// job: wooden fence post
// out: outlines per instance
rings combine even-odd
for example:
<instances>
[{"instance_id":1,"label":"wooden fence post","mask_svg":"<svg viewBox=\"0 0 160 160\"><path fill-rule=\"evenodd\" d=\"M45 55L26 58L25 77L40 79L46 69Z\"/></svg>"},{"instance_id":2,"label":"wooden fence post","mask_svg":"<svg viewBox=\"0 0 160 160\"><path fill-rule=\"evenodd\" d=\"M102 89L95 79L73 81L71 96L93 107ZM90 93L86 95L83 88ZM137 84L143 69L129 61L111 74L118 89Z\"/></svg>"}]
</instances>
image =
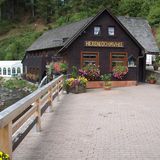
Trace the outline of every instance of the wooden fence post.
<instances>
[{"instance_id":1,"label":"wooden fence post","mask_svg":"<svg viewBox=\"0 0 160 160\"><path fill-rule=\"evenodd\" d=\"M41 130L41 112L40 103L40 99L37 99L36 102L36 106L37 108L36 113L37 119L36 128L37 132L40 132Z\"/></svg>"},{"instance_id":2,"label":"wooden fence post","mask_svg":"<svg viewBox=\"0 0 160 160\"><path fill-rule=\"evenodd\" d=\"M48 91L49 97L48 98L49 106L50 110L48 111L53 112L53 99L52 95L52 91L51 87Z\"/></svg>"},{"instance_id":3,"label":"wooden fence post","mask_svg":"<svg viewBox=\"0 0 160 160\"><path fill-rule=\"evenodd\" d=\"M3 128L0 128L0 151L4 152L4 153L9 155L10 159L11 160L12 160L12 122L11 122Z\"/></svg>"},{"instance_id":4,"label":"wooden fence post","mask_svg":"<svg viewBox=\"0 0 160 160\"><path fill-rule=\"evenodd\" d=\"M59 83L60 83L58 80L57 87L57 101L60 101L60 94L59 93L60 87Z\"/></svg>"}]
</instances>

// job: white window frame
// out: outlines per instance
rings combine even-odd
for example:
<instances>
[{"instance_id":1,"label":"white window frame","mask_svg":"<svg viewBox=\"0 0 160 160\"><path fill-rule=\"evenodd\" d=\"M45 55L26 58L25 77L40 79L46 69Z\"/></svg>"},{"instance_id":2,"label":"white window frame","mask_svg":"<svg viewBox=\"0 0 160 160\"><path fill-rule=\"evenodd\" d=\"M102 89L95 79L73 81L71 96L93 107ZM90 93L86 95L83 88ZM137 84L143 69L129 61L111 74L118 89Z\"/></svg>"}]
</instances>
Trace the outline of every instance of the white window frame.
<instances>
[{"instance_id":1,"label":"white window frame","mask_svg":"<svg viewBox=\"0 0 160 160\"><path fill-rule=\"evenodd\" d=\"M115 36L115 27L111 26L109 27L108 28L108 35L111 36Z\"/></svg>"},{"instance_id":2,"label":"white window frame","mask_svg":"<svg viewBox=\"0 0 160 160\"><path fill-rule=\"evenodd\" d=\"M101 35L101 27L99 26L94 26L94 35L96 36Z\"/></svg>"}]
</instances>

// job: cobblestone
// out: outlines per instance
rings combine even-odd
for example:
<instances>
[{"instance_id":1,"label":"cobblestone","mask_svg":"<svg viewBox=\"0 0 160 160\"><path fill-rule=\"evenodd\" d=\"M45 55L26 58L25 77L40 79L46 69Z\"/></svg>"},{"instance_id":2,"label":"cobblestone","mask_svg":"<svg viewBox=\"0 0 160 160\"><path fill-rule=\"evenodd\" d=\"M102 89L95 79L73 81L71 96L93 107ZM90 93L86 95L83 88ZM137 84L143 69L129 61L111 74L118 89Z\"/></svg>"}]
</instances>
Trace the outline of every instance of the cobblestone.
<instances>
[{"instance_id":1,"label":"cobblestone","mask_svg":"<svg viewBox=\"0 0 160 160\"><path fill-rule=\"evenodd\" d=\"M33 129L15 151L13 155L13 160L159 160L160 158L160 86L144 84L138 86L122 88L115 88L110 91L106 91L102 89L90 90L83 94L72 94L61 96L61 100L59 103L55 102L55 112L43 114L42 123L42 132L38 133Z\"/></svg>"}]
</instances>

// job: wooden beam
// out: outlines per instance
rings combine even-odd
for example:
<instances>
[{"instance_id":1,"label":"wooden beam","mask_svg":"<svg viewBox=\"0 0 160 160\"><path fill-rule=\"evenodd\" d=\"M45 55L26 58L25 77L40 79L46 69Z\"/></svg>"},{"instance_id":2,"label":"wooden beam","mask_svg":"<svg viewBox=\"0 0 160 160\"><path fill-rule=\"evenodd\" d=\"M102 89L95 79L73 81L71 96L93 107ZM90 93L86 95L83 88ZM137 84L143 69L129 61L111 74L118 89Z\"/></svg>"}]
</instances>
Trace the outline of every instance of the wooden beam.
<instances>
[{"instance_id":1,"label":"wooden beam","mask_svg":"<svg viewBox=\"0 0 160 160\"><path fill-rule=\"evenodd\" d=\"M13 130L12 128L13 135L27 120L36 112L37 108L35 107L32 108L25 114L20 118L13 124Z\"/></svg>"},{"instance_id":2,"label":"wooden beam","mask_svg":"<svg viewBox=\"0 0 160 160\"><path fill-rule=\"evenodd\" d=\"M37 118L36 128L37 132L40 132L41 130L41 110L40 105L41 107L40 103L40 99L37 99L35 104L37 108L36 112L35 113L35 114Z\"/></svg>"},{"instance_id":3,"label":"wooden beam","mask_svg":"<svg viewBox=\"0 0 160 160\"><path fill-rule=\"evenodd\" d=\"M0 151L2 151L7 154L9 155L10 159L11 160L12 160L12 124L11 122L3 128L0 128Z\"/></svg>"}]
</instances>

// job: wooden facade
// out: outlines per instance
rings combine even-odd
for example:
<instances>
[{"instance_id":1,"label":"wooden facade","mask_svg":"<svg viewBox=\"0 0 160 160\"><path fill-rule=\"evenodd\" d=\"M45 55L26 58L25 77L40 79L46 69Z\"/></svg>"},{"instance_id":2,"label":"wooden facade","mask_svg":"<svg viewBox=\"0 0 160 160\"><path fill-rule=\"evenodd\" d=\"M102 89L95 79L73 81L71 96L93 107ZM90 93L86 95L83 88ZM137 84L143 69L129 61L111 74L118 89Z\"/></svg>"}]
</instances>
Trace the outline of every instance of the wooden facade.
<instances>
[{"instance_id":1,"label":"wooden facade","mask_svg":"<svg viewBox=\"0 0 160 160\"><path fill-rule=\"evenodd\" d=\"M37 76L37 80L41 80L45 74L45 66L47 62L52 62L56 54L61 57L68 63L69 67L69 72L71 72L72 65L77 67L81 69L84 63L93 62L100 67L101 74L110 73L112 70L112 64L113 66L117 63L122 63L129 67L129 71L127 75L124 80L129 81L145 82L145 74L146 58L145 49L139 43L121 23L119 20L106 10L105 10L99 14L92 19L92 21L80 29L73 37L69 38L66 46L57 47L53 47L49 49L46 48L38 50L28 51L23 61L24 69L24 73L29 74L29 68L35 68ZM96 29L100 29L99 34L95 33ZM111 35L109 35L109 29L112 29ZM130 66L130 59L134 64Z\"/></svg>"}]
</instances>

